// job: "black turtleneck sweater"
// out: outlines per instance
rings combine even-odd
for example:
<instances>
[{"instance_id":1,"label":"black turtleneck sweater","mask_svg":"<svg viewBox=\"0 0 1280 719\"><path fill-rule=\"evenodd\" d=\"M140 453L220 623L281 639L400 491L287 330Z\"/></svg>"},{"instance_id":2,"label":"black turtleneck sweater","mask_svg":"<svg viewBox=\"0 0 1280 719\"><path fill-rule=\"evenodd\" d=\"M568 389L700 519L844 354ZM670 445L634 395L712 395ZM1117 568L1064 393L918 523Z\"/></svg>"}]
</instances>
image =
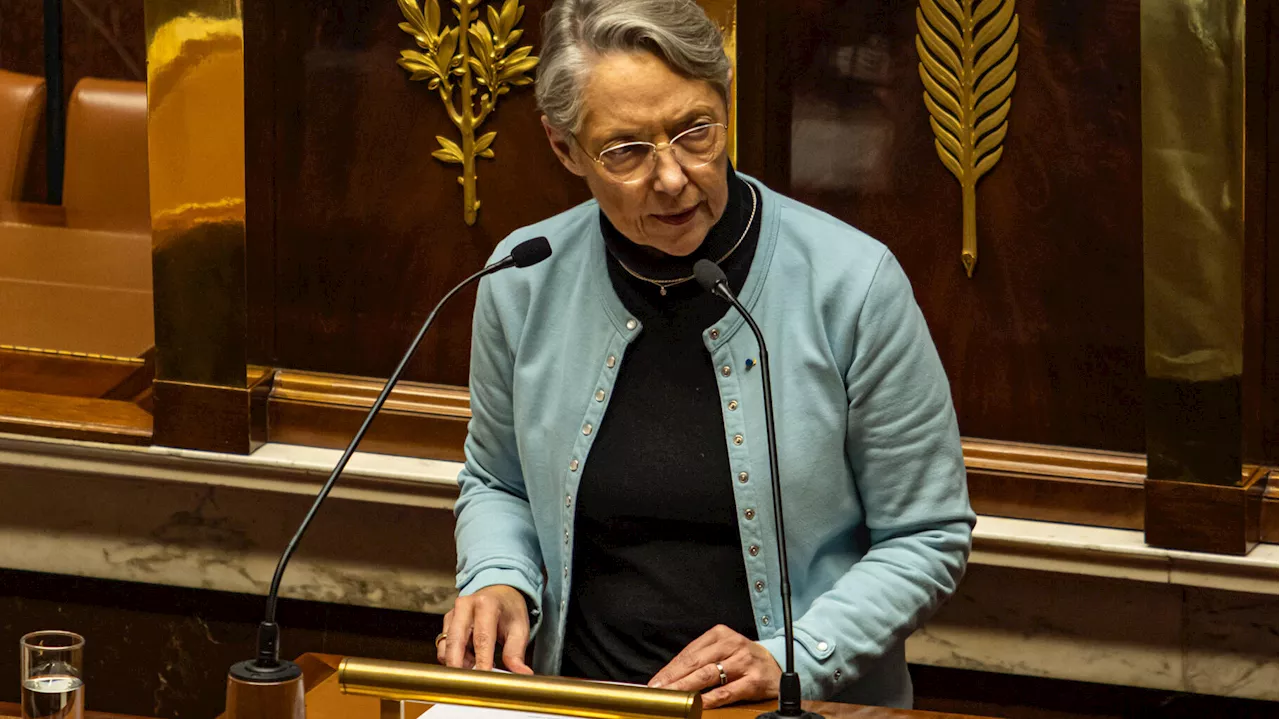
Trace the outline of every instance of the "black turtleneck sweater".
<instances>
[{"instance_id":1,"label":"black turtleneck sweater","mask_svg":"<svg viewBox=\"0 0 1280 719\"><path fill-rule=\"evenodd\" d=\"M729 167L729 197L724 213L698 250L684 258L660 254L629 242L601 213L611 283L620 300L644 327L625 353L607 410L586 463L578 494L572 579L561 673L567 676L644 683L693 640L720 623L754 640L756 634L741 546L715 370L701 334L728 313L729 305L702 290L694 280L669 288L667 294L626 272L620 263L648 278L669 279L691 276L693 262L705 257L717 261L746 236L721 264L735 293L745 282L758 241L761 223L759 193Z\"/></svg>"}]
</instances>

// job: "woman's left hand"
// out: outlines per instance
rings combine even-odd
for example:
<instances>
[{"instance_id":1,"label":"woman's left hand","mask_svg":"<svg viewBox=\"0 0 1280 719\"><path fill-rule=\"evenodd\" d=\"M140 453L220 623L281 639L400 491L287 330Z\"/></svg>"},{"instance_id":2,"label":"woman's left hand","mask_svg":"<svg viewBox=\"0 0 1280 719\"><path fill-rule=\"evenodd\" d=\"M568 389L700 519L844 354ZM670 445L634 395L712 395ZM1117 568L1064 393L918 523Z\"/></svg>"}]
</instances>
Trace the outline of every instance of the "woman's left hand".
<instances>
[{"instance_id":1,"label":"woman's left hand","mask_svg":"<svg viewBox=\"0 0 1280 719\"><path fill-rule=\"evenodd\" d=\"M650 680L649 687L682 691L705 690L702 695L703 709L709 709L744 701L761 701L777 697L782 670L768 649L725 626L718 625L692 642ZM721 682L722 670L725 681Z\"/></svg>"}]
</instances>

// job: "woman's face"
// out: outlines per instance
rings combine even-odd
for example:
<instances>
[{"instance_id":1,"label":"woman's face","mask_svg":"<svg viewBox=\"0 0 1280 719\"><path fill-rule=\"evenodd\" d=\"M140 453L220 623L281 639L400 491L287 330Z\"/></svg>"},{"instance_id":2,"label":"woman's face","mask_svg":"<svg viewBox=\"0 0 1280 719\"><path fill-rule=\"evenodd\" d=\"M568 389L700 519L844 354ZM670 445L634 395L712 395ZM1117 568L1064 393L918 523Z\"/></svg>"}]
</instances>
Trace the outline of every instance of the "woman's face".
<instances>
[{"instance_id":1,"label":"woman's face","mask_svg":"<svg viewBox=\"0 0 1280 719\"><path fill-rule=\"evenodd\" d=\"M584 119L582 131L573 137L559 132L543 121L549 140L564 166L584 179L610 222L632 242L675 256L687 256L698 248L723 213L727 202L727 155L723 151L715 161L694 169L684 169L673 157L670 150L658 152L654 171L641 181L626 185L612 178L592 159L608 147L631 140L663 144L684 130L706 122L727 123L727 107L712 84L679 76L655 55L645 52L607 54L596 60L584 90Z\"/></svg>"}]
</instances>

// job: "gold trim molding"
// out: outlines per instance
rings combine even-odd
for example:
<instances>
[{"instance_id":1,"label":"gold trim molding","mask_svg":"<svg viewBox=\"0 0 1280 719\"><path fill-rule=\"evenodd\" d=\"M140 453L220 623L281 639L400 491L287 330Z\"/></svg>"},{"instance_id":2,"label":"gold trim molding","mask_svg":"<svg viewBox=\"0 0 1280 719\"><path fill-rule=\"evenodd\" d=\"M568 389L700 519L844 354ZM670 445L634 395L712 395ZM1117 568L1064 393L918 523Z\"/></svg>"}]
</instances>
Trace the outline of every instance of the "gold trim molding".
<instances>
[{"instance_id":1,"label":"gold trim molding","mask_svg":"<svg viewBox=\"0 0 1280 719\"><path fill-rule=\"evenodd\" d=\"M47 355L105 361L141 365L145 364L145 359L141 357L127 357L104 354L64 350L38 348L16 345L0 344L0 351Z\"/></svg>"},{"instance_id":2,"label":"gold trim molding","mask_svg":"<svg viewBox=\"0 0 1280 719\"><path fill-rule=\"evenodd\" d=\"M962 263L968 276L972 277L977 262L976 185L1001 160L1016 76L1018 20L1014 0L920 0L916 15L918 31L916 45L920 60L919 74L925 88L923 99L930 115L930 125L935 136L935 148L942 163L960 183L962 189L963 221Z\"/></svg>"},{"instance_id":3,"label":"gold trim molding","mask_svg":"<svg viewBox=\"0 0 1280 719\"><path fill-rule=\"evenodd\" d=\"M505 0L500 10L487 6L488 23L480 19L478 9L485 0L452 0L458 25L441 27L441 10L438 0L424 0L420 8L418 0L397 0L406 22L399 23L399 28L413 37L420 50L403 50L397 64L410 73L410 80L427 82L429 90L437 91L451 120L461 133L461 144L442 136L435 136L441 147L431 155L444 163L463 165L458 181L464 189L464 218L468 225L475 225L481 204L477 196L476 157L493 159L496 130L477 137L476 132L495 109L499 99L513 88L532 84L533 78L529 74L536 66L539 59L531 54L532 46L514 47L524 31L517 28L526 9L516 0Z\"/></svg>"}]
</instances>

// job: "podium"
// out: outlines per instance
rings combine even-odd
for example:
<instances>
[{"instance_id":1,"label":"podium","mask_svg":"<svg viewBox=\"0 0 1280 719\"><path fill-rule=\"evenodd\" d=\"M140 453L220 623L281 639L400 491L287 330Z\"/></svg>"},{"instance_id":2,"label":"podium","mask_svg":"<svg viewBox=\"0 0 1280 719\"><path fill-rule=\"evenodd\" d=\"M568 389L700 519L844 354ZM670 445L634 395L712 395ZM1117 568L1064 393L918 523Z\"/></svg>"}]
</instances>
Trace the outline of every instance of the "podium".
<instances>
[{"instance_id":1,"label":"podium","mask_svg":"<svg viewBox=\"0 0 1280 719\"><path fill-rule=\"evenodd\" d=\"M431 705L425 702L383 700L373 696L344 693L339 679L339 670L345 657L319 654L305 654L297 660L305 675L307 719L411 719L415 719ZM820 712L829 719L980 719L970 715L884 708L827 702L805 702L805 708ZM759 714L776 708L776 701L702 711L702 719L755 719Z\"/></svg>"},{"instance_id":2,"label":"podium","mask_svg":"<svg viewBox=\"0 0 1280 719\"><path fill-rule=\"evenodd\" d=\"M306 695L307 719L415 719L431 705L424 702L383 700L378 697L343 693L339 678L339 670L345 657L325 654L304 654L296 660L302 669ZM818 711L829 719L983 719L969 715L874 707L827 702L805 702L805 708ZM769 702L708 710L702 713L703 719L755 719L760 713L774 709L774 703ZM22 710L16 704L0 702L0 719L19 719ZM85 711L85 719L147 719L103 712Z\"/></svg>"}]
</instances>

